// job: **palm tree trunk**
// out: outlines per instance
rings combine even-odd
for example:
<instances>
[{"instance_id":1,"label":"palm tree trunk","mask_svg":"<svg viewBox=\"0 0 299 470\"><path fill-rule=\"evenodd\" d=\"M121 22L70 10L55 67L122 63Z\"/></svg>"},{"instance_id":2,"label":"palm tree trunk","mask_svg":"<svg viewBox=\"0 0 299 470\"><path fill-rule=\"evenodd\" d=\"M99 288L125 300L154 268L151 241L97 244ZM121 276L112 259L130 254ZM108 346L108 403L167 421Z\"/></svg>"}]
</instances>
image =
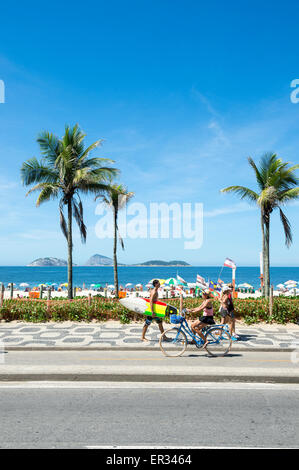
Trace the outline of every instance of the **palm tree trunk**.
<instances>
[{"instance_id":1,"label":"palm tree trunk","mask_svg":"<svg viewBox=\"0 0 299 470\"><path fill-rule=\"evenodd\" d=\"M264 256L264 270L265 290L265 297L268 298L270 297L270 255L269 251L270 245L270 216L271 215L267 214L265 220L265 234L264 241L265 239L264 248L265 253Z\"/></svg>"},{"instance_id":2,"label":"palm tree trunk","mask_svg":"<svg viewBox=\"0 0 299 470\"><path fill-rule=\"evenodd\" d=\"M262 290L261 292L263 297L265 294L265 230L263 214L262 209L261 211L261 220L262 238L262 252L263 270L263 285Z\"/></svg>"},{"instance_id":3,"label":"palm tree trunk","mask_svg":"<svg viewBox=\"0 0 299 470\"><path fill-rule=\"evenodd\" d=\"M67 240L68 246L68 299L72 299L73 297L73 252L72 231L72 203L71 198L68 202L68 236Z\"/></svg>"},{"instance_id":4,"label":"palm tree trunk","mask_svg":"<svg viewBox=\"0 0 299 470\"><path fill-rule=\"evenodd\" d=\"M117 299L118 297L119 288L118 283L118 275L117 256L117 210L118 209L114 208L114 243L113 252L114 272L114 277L115 295Z\"/></svg>"}]
</instances>

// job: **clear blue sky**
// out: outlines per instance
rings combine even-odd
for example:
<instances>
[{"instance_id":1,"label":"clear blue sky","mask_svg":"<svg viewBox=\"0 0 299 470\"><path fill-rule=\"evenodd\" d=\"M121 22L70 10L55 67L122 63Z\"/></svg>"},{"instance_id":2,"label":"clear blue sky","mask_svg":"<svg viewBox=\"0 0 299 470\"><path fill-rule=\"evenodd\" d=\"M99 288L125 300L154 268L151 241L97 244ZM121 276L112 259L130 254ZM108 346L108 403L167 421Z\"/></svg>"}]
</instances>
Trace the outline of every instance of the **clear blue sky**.
<instances>
[{"instance_id":1,"label":"clear blue sky","mask_svg":"<svg viewBox=\"0 0 299 470\"><path fill-rule=\"evenodd\" d=\"M0 78L6 85L6 102L0 105L0 234L1 248L0 265L23 265L38 257L51 256L66 258L66 244L61 234L56 201L35 209L35 196L24 198L26 190L20 185L20 167L23 161L40 153L35 138L43 128L62 136L65 123L74 124L78 122L87 135L87 144L99 138L106 139L103 146L95 155L113 158L121 172L120 180L135 194L135 202L200 202L204 204L204 242L200 250L184 250L183 240L126 240L126 252L119 252L119 261L126 263L141 262L150 259L182 259L192 264L207 265L221 265L225 257L230 257L239 265L257 265L261 243L258 211L230 195L220 195L220 189L233 183L255 188L254 177L248 166L247 157L251 156L257 161L264 151L274 151L287 161L299 163L299 106L290 102L291 81L299 77L298 44L298 22L299 4L295 1L216 1L164 0L59 2L54 0L50 3L28 1L17 5L11 2L1 5L0 54ZM292 224L295 242L289 250L285 247L283 233L278 214L272 215L271 256L273 265L299 265L298 239L299 235L298 204L285 209ZM75 234L74 261L81 264L95 252L111 256L112 240L98 240L93 229L99 219L95 212L96 204L90 199L85 201L85 217L89 230L87 244L83 245Z\"/></svg>"}]
</instances>

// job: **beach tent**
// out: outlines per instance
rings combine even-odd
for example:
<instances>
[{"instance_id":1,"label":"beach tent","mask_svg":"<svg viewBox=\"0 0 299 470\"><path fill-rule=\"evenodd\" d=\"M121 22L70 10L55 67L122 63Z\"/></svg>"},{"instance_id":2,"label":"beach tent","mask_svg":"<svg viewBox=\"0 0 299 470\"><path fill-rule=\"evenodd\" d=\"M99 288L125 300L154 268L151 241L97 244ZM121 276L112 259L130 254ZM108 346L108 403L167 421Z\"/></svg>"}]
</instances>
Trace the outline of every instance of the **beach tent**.
<instances>
[{"instance_id":1,"label":"beach tent","mask_svg":"<svg viewBox=\"0 0 299 470\"><path fill-rule=\"evenodd\" d=\"M170 278L166 280L165 283L167 285L173 286L177 286L178 284L178 283L177 279L173 278Z\"/></svg>"}]
</instances>

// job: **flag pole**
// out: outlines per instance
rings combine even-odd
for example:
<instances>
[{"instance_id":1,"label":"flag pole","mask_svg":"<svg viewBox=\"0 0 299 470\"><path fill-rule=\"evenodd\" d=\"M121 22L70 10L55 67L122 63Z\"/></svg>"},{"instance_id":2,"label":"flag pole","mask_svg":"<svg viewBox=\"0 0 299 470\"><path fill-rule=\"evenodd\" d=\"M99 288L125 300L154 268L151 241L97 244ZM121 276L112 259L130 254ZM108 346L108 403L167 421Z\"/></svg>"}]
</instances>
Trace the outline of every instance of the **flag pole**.
<instances>
[{"instance_id":1,"label":"flag pole","mask_svg":"<svg viewBox=\"0 0 299 470\"><path fill-rule=\"evenodd\" d=\"M235 280L236 268L233 268L232 271L232 276L233 292L233 297L235 297Z\"/></svg>"}]
</instances>

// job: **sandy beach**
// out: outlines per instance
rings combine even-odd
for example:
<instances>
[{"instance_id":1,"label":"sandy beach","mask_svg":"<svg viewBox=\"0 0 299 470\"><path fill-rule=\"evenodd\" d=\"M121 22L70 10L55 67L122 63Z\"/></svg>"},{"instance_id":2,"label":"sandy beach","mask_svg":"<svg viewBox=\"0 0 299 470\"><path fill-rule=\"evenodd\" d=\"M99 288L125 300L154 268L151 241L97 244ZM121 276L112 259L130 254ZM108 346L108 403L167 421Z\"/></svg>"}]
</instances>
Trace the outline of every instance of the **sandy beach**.
<instances>
[{"instance_id":1,"label":"sandy beach","mask_svg":"<svg viewBox=\"0 0 299 470\"><path fill-rule=\"evenodd\" d=\"M105 297L105 293L97 291L90 289L84 289L86 290L77 291L77 297L88 297L89 295L94 296L100 295ZM255 293L244 293L238 292L238 299L255 298L261 298L261 293L256 291ZM137 291L132 292L127 292L127 296L149 298L150 294L149 291ZM63 298L67 299L67 289L62 291L51 291L51 298ZM22 290L15 290L13 293L13 298L29 298L29 292L25 292ZM179 290L175 292L175 297L166 297L165 292L159 292L159 298L164 300L166 302L170 302L172 298L179 298L180 296ZM274 297L280 296L282 295L287 297L293 294L290 292L282 293L279 291L274 291L273 294ZM11 295L10 290L4 290L4 299L10 299ZM183 291L183 298L190 298L194 297L194 294L188 294ZM114 295L108 290L106 294L107 298L114 298ZM43 296L46 300L48 295L47 291L44 291Z\"/></svg>"}]
</instances>

